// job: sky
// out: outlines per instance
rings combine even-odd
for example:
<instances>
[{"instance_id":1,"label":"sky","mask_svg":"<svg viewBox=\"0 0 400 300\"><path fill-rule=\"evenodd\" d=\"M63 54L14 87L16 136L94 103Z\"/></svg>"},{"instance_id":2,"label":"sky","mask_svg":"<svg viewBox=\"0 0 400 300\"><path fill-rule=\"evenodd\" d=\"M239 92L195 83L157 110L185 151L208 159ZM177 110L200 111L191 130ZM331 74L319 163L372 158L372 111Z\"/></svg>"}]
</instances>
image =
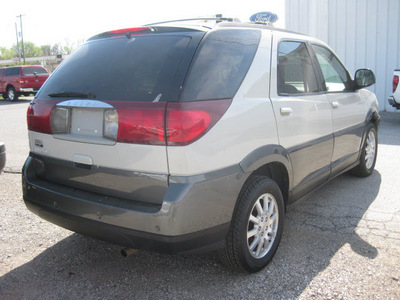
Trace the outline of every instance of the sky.
<instances>
[{"instance_id":1,"label":"sky","mask_svg":"<svg viewBox=\"0 0 400 300\"><path fill-rule=\"evenodd\" d=\"M239 18L243 22L248 22L250 16L256 12L269 11L276 13L280 19L275 23L276 27L284 27L284 0L249 0L243 1L221 0L203 0L199 1L165 0L142 1L132 0L128 1L124 0L103 1L83 0L56 1L52 0L19 0L15 1L2 1L0 24L0 46L9 48L17 42L15 24L18 23L18 31L20 31L20 20L17 16L22 15L23 36L25 41L33 42L36 46L59 43L64 45L80 43L96 34L109 30L133 27L161 21L199 17L210 17L220 13L225 17Z\"/></svg>"}]
</instances>

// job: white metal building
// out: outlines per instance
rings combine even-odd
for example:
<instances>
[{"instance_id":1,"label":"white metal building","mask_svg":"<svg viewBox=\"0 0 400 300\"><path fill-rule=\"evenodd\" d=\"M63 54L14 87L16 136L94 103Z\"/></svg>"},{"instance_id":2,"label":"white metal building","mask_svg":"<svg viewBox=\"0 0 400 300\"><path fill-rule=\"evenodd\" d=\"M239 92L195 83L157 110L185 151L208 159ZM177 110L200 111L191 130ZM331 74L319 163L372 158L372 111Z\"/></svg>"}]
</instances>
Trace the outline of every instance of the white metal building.
<instances>
[{"instance_id":1,"label":"white metal building","mask_svg":"<svg viewBox=\"0 0 400 300\"><path fill-rule=\"evenodd\" d=\"M353 76L357 69L366 67L373 70L376 76L376 84L369 89L377 94L380 110L395 111L388 103L386 98L392 94L392 86L393 70L400 67L400 0L286 0L286 11L285 20L287 29L305 33L323 40L332 47Z\"/></svg>"}]
</instances>

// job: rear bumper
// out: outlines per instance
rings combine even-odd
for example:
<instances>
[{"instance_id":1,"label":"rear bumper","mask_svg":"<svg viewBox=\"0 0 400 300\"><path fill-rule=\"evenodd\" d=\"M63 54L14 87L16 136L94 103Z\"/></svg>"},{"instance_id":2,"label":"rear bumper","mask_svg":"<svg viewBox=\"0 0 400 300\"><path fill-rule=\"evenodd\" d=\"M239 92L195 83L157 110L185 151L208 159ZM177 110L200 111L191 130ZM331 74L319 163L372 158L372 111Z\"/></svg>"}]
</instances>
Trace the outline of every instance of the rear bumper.
<instances>
[{"instance_id":1,"label":"rear bumper","mask_svg":"<svg viewBox=\"0 0 400 300\"><path fill-rule=\"evenodd\" d=\"M28 92L35 93L41 88L39 87L28 87L24 88L20 88L20 92L23 93Z\"/></svg>"},{"instance_id":2,"label":"rear bumper","mask_svg":"<svg viewBox=\"0 0 400 300\"><path fill-rule=\"evenodd\" d=\"M32 156L28 158L23 169L23 196L27 208L42 218L67 229L113 243L128 247L166 253L181 253L202 252L222 248L229 230L230 222L238 195L241 187L246 178L239 168L234 167L212 173L188 177L170 177L170 183L161 205L148 204L141 202L122 200L49 182L40 178L36 174Z\"/></svg>"},{"instance_id":3,"label":"rear bumper","mask_svg":"<svg viewBox=\"0 0 400 300\"><path fill-rule=\"evenodd\" d=\"M388 97L388 101L390 105L398 109L400 109L400 103L396 102L395 98L393 96L389 96L391 97Z\"/></svg>"}]
</instances>

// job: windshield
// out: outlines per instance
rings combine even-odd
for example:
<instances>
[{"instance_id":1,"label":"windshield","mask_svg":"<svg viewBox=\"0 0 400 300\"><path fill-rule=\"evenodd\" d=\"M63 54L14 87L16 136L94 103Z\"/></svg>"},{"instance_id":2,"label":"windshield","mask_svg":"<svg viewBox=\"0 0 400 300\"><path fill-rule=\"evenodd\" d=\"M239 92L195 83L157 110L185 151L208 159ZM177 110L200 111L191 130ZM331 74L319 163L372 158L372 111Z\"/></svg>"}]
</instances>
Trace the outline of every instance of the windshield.
<instances>
[{"instance_id":1,"label":"windshield","mask_svg":"<svg viewBox=\"0 0 400 300\"><path fill-rule=\"evenodd\" d=\"M36 98L44 99L64 97L69 98L74 98L87 94L86 98L95 98L104 101L126 101L155 102L167 100L170 87L184 52L190 41L191 37L180 35L145 35L129 38L113 38L90 42L82 46L65 61L48 80Z\"/></svg>"}]
</instances>

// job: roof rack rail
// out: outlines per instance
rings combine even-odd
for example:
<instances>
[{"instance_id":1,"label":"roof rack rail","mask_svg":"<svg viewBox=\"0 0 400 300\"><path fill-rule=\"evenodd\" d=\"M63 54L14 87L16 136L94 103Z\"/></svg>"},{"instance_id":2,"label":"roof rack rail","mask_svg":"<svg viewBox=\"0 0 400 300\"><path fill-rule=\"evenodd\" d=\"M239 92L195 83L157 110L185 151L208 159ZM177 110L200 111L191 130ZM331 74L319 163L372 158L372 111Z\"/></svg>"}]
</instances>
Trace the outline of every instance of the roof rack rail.
<instances>
[{"instance_id":1,"label":"roof rack rail","mask_svg":"<svg viewBox=\"0 0 400 300\"><path fill-rule=\"evenodd\" d=\"M145 26L150 26L162 24L179 22L198 21L216 21L217 23L225 21L230 22L240 22L240 20L236 18L215 17L210 17L208 18L200 18L182 19L174 20L158 22L144 25Z\"/></svg>"}]
</instances>

